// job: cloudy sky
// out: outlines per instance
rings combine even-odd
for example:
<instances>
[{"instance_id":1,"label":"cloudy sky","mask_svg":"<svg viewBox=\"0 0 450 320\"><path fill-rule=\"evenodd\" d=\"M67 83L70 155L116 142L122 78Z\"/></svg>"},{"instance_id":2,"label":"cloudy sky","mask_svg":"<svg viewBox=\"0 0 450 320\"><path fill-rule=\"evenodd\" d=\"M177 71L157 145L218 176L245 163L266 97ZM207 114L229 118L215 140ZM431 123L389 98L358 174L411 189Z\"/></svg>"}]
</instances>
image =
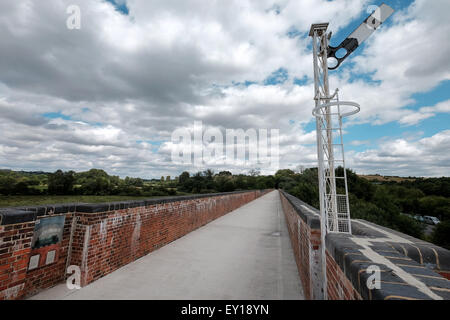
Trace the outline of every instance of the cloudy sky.
<instances>
[{"instance_id":1,"label":"cloudy sky","mask_svg":"<svg viewBox=\"0 0 450 320\"><path fill-rule=\"evenodd\" d=\"M379 5L382 1L352 0L115 0L1 0L0 6L0 168L53 171L57 169L82 171L95 167L120 176L159 177L163 175L178 175L182 170L197 171L193 167L177 165L170 161L172 132L179 128L192 128L195 121L202 121L205 128L234 129L280 129L280 167L316 166L315 121L312 116L313 99L311 43L308 33L311 23L328 21L333 32L332 45L337 45L367 17L369 5ZM450 22L448 15L450 4L449 0L386 0L397 12L335 72L330 72L332 88L340 87L341 99L360 102L362 112L345 123L345 135L347 166L359 172L409 176L448 176L450 165ZM81 30L69 30L66 25L68 6L74 4L81 8ZM250 169L237 166L227 166L236 173Z\"/></svg>"}]
</instances>

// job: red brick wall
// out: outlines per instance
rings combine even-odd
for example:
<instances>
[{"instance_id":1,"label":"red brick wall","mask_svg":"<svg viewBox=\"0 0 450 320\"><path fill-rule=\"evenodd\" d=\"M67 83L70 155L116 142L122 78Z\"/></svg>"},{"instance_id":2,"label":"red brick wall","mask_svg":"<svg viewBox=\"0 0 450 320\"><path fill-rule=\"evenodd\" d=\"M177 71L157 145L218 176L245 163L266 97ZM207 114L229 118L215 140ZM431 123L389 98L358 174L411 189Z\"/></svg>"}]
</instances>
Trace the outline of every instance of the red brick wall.
<instances>
[{"instance_id":1,"label":"red brick wall","mask_svg":"<svg viewBox=\"0 0 450 320\"><path fill-rule=\"evenodd\" d=\"M35 222L28 222L12 225L0 226L0 300L9 299L16 299L20 298L24 295L28 261L31 250L31 244Z\"/></svg>"},{"instance_id":2,"label":"red brick wall","mask_svg":"<svg viewBox=\"0 0 450 320\"><path fill-rule=\"evenodd\" d=\"M80 218L74 238L74 247L83 248L83 250L73 251L71 264L81 265L82 277L82 287L143 256L230 212L260 196L261 192L251 192L230 195L223 195L148 206L97 214L79 214Z\"/></svg>"},{"instance_id":3,"label":"red brick wall","mask_svg":"<svg viewBox=\"0 0 450 320\"><path fill-rule=\"evenodd\" d=\"M284 195L281 194L282 207L284 212L299 273L303 286L305 297L307 299L322 299L320 292L321 288L320 283L324 281L321 276L322 272L320 263L321 257L321 237L320 228L311 228L307 222L307 219L303 219ZM326 250L327 295L329 300L360 300L361 296L354 288L351 283L332 257Z\"/></svg>"},{"instance_id":4,"label":"red brick wall","mask_svg":"<svg viewBox=\"0 0 450 320\"><path fill-rule=\"evenodd\" d=\"M36 221L11 225L0 226L0 299L19 299L30 296L65 280L66 265L75 265L80 267L82 272L82 286L88 284L121 267L163 246L265 194L270 191L249 191L251 192L225 194L164 203L99 213L66 213L63 236L56 254L58 258L55 263L32 270L28 270L29 261L31 256L31 245ZM72 246L69 245L73 227ZM72 223L75 217L76 223Z\"/></svg>"},{"instance_id":5,"label":"red brick wall","mask_svg":"<svg viewBox=\"0 0 450 320\"><path fill-rule=\"evenodd\" d=\"M450 280L450 272L438 271L436 269L437 274L438 273L445 278L449 280Z\"/></svg>"},{"instance_id":6,"label":"red brick wall","mask_svg":"<svg viewBox=\"0 0 450 320\"><path fill-rule=\"evenodd\" d=\"M69 244L72 220L75 213L70 214L66 214L63 232L63 236L60 244L52 246L57 250L56 256L57 258L55 262L49 265L45 265L36 269L28 270L26 277L26 285L25 289L27 297L35 294L44 289L49 288L62 281L65 279L66 262L69 249ZM44 251L48 251L50 247L43 247ZM45 255L41 255L41 260L45 260Z\"/></svg>"},{"instance_id":7,"label":"red brick wall","mask_svg":"<svg viewBox=\"0 0 450 320\"><path fill-rule=\"evenodd\" d=\"M311 229L309 225L301 218L292 205L281 193L280 193L283 210L284 212L293 250L299 273L302 282L305 298L309 300L319 298L318 286L320 285L312 274L317 274L318 259L320 254L320 246L321 242L320 233L320 229Z\"/></svg>"},{"instance_id":8,"label":"red brick wall","mask_svg":"<svg viewBox=\"0 0 450 320\"><path fill-rule=\"evenodd\" d=\"M332 257L327 250L326 253L326 262L327 270L326 268L327 278L327 288L328 300L362 300L360 295Z\"/></svg>"},{"instance_id":9,"label":"red brick wall","mask_svg":"<svg viewBox=\"0 0 450 320\"><path fill-rule=\"evenodd\" d=\"M361 249L350 235L329 233L326 237L326 243L321 244L319 212L298 199L284 192L281 192L281 199L296 261L303 286L306 299L325 299L324 289L328 300L355 300L370 299L381 300L394 298L399 299L422 299L435 298L430 295L426 295L417 287L412 286L393 273L385 273L387 280L383 281L390 286L382 290L376 289L367 291L357 284L361 281L360 275L368 266L363 266L367 261L379 267L383 265L376 260L358 261L363 263L352 265L356 260L352 256L356 248L358 253ZM394 247L392 243L377 242L376 248L380 253L390 251L391 259L400 261L397 265L406 259L410 267L419 270L427 270L427 274L419 274L418 270L413 276L419 279L432 291L439 296L450 298L450 285L445 278L449 279L448 264L449 251L432 245L405 235L405 242L417 242L409 247L414 248L412 255L408 254L402 244L398 243L402 251ZM365 229L359 226L356 234L368 238L372 237L370 228ZM436 261L437 268L444 266L444 270L436 270L442 277L426 268L425 264L432 264ZM326 265L326 278L322 273L322 260ZM355 288L351 281L357 277L358 281ZM418 257L414 258L418 251L421 262L417 262ZM348 257L348 262L345 258L347 253L351 253ZM358 226L358 220L351 224ZM435 286L439 282L439 291ZM341 262L338 257L343 257ZM326 244L327 250L323 249ZM423 262L426 258L428 263ZM340 265L349 267L340 267Z\"/></svg>"}]
</instances>

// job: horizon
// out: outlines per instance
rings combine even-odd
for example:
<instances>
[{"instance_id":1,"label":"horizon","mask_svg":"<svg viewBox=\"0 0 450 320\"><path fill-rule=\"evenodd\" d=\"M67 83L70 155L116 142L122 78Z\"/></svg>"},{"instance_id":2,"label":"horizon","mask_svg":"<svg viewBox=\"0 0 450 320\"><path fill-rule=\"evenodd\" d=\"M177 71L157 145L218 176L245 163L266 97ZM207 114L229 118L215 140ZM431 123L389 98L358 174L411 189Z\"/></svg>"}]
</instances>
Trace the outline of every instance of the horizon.
<instances>
[{"instance_id":1,"label":"horizon","mask_svg":"<svg viewBox=\"0 0 450 320\"><path fill-rule=\"evenodd\" d=\"M361 176L380 176L382 177L415 178L431 179L436 178L447 178L450 176L416 176L382 175L378 173L359 173L351 168L345 168L348 170L352 170L356 175ZM165 178L169 176L172 178L178 178L184 171L174 175L163 175L156 177L152 177L130 176L118 176L122 179L127 177L132 178L139 178L145 180L160 180L162 176ZM57 172L55 171L52 172L40 170L34 170L30 171L26 170L16 170L5 168L0 168L0 171L8 171L28 173L34 173L51 174ZM73 171L77 174L87 172L91 170L102 170L110 176L117 176L110 173L107 169L95 168L89 168L91 169L78 171L74 170L63 170L65 172L69 171ZM224 170L214 171L212 172L216 175L223 171L227 171L231 172L233 176L238 175L251 175L248 173L236 173L232 171L228 170ZM191 176L199 172L203 172L211 168L207 168L203 170L193 171L187 171ZM278 170L291 170L298 174L299 174L298 170L287 168L281 168ZM272 176L276 174L272 174L259 174L259 176ZM317 169L317 167L306 167L302 170L311 169ZM56 169L61 170L63 169Z\"/></svg>"},{"instance_id":2,"label":"horizon","mask_svg":"<svg viewBox=\"0 0 450 320\"><path fill-rule=\"evenodd\" d=\"M195 123L201 121L204 129L223 133L227 130L279 130L279 167L294 170L299 166L317 167L316 125L312 112L314 101L311 37L307 36L312 23L329 21L332 32L331 45L337 45L367 17L373 5L381 5L382 0L293 1L248 1L213 3L196 1L167 2L136 0L53 0L38 3L19 0L0 2L0 131L0 166L16 171L86 171L92 168L106 168L110 175L146 177L177 176L183 171L194 172L210 169L243 174L252 169L260 169L263 175L273 175L277 169L246 165L236 162L214 165L207 163L200 167L172 161L177 145L173 142L174 131L184 130L195 135ZM450 22L446 17L450 4L447 0L387 0L396 13L343 63L339 70L330 72L330 89L339 87L343 100L356 101L361 105L361 112L344 122L345 165L361 175L440 177L448 175L450 164L450 43L441 40L441 34L450 33ZM72 6L80 8L80 26L69 29ZM435 53L433 59L423 59L431 52Z\"/></svg>"}]
</instances>

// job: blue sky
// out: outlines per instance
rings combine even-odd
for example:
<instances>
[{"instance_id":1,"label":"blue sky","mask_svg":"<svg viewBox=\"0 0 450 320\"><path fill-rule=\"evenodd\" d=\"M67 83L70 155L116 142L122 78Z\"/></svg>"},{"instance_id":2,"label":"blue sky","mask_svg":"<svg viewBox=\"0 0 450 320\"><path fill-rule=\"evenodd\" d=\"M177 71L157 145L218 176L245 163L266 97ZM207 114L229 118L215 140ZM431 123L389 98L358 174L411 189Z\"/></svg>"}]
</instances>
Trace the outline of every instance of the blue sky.
<instances>
[{"instance_id":1,"label":"blue sky","mask_svg":"<svg viewBox=\"0 0 450 320\"><path fill-rule=\"evenodd\" d=\"M389 138L400 138L411 135L414 131L417 136L431 136L441 131L449 128L450 118L450 114L438 114L440 115L422 121L417 124L411 125L399 125L396 121L390 122L380 125L374 125L370 123L355 125L346 128L345 140L351 141L361 141L357 145L347 144L347 150L362 151L369 147L375 147L380 139ZM434 105L450 98L450 81L447 80L440 83L436 87L429 91L412 94L411 97L414 101L407 105L407 109L419 112L420 108ZM369 14L363 11L358 17L334 34L331 40L331 45L336 46L355 30ZM267 86L281 84L285 83L290 78L288 77L289 71L285 68L281 67L264 80L263 84ZM364 42L347 60L338 70L329 72L338 74L343 70L350 70L353 64L351 58L361 53L365 48L366 44ZM389 2L389 4L396 12L407 9L413 2L412 0L398 0ZM364 81L378 83L372 77L372 73L351 73L351 80L363 79ZM308 37L307 33L303 33L292 27L287 34L291 37ZM302 86L311 80L305 76L301 79L295 78L293 82L297 85ZM303 126L306 131L311 131L315 129L315 119ZM378 6L386 1L381 0L370 2L371 5ZM392 20L388 19L382 27L387 28L392 26ZM248 82L244 85L249 85L254 84L254 82ZM290 119L291 126L295 122Z\"/></svg>"},{"instance_id":2,"label":"blue sky","mask_svg":"<svg viewBox=\"0 0 450 320\"><path fill-rule=\"evenodd\" d=\"M104 0L107 2L111 3L116 9L116 10L125 15L127 15L129 14L129 10L125 0Z\"/></svg>"},{"instance_id":3,"label":"blue sky","mask_svg":"<svg viewBox=\"0 0 450 320\"><path fill-rule=\"evenodd\" d=\"M201 7L197 0L176 1L116 0L48 0L37 6L25 6L25 0L0 3L0 131L0 168L54 171L58 169L82 171L92 168L104 168L113 174L150 178L206 169L208 164L201 168L173 163L171 155L176 148L171 135L181 127L191 132L195 121L201 121L204 128L221 130L232 129L278 129L280 133L280 168L316 167L315 121L311 113L313 106L311 39L308 34L311 23L329 21L333 34L331 45L338 45L369 15L368 8L383 1L355 0L281 0L202 2ZM447 0L384 0L397 12L336 70L329 73L332 89L339 87L342 100L357 101L361 106L361 113L345 121L345 140L348 166L360 173L435 176L448 175L450 164L450 128L450 46L435 31L438 27L442 35L450 33L450 22L447 17L450 5ZM73 4L81 6L81 30L66 29L67 7ZM229 170L236 173L250 171L250 167L232 164L212 166L213 170ZM275 173L268 169L261 168L264 174Z\"/></svg>"},{"instance_id":4,"label":"blue sky","mask_svg":"<svg viewBox=\"0 0 450 320\"><path fill-rule=\"evenodd\" d=\"M397 121L393 121L379 125L369 123L347 126L344 140L347 141L346 150L352 150L358 152L364 151L369 148L374 148L385 139L392 139L414 137L430 137L442 131L449 129L450 117L449 113L440 113L433 117L424 120L416 124L409 125L399 124ZM421 107L433 106L440 102L450 99L450 81L446 80L441 82L429 91L414 93L409 97L414 100L406 106L411 111L420 112ZM333 35L331 45L337 45L357 28L361 22L367 15L364 11L359 17ZM410 0L406 1L389 1L389 5L398 12L406 9L414 2ZM351 80L363 79L367 82L377 82L372 78L372 74L362 74L352 73ZM350 58L340 67L341 70L335 71L331 71L330 74L351 68L353 64ZM360 55L367 45L365 43L348 58ZM313 120L304 127L307 132L315 129L315 121ZM382 28L388 28L392 26L392 19L389 19ZM379 5L386 1L372 1L372 5ZM349 142L360 141L355 146Z\"/></svg>"},{"instance_id":5,"label":"blue sky","mask_svg":"<svg viewBox=\"0 0 450 320\"><path fill-rule=\"evenodd\" d=\"M369 146L375 145L377 140L384 137L401 138L414 132L424 136L432 136L441 131L449 129L450 119L450 114L446 113L441 113L431 118L427 119L413 125L404 125L400 124L396 121L381 125L375 125L367 124L350 126L345 137L346 141L363 140L370 141ZM418 111L421 107L432 106L440 102L450 98L450 81L444 81L436 88L425 93L414 94L412 98L416 101L408 106L408 109ZM365 146L353 146L349 144L346 149L359 151L363 150Z\"/></svg>"}]
</instances>

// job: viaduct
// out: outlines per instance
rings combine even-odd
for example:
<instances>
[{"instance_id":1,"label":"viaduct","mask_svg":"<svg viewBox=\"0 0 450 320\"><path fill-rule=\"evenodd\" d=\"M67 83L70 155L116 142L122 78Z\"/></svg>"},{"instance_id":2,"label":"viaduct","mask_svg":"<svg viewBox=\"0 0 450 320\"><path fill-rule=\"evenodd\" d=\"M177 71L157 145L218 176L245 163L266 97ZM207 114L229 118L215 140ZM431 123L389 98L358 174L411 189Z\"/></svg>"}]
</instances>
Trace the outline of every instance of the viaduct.
<instances>
[{"instance_id":1,"label":"viaduct","mask_svg":"<svg viewBox=\"0 0 450 320\"><path fill-rule=\"evenodd\" d=\"M361 220L352 220L353 235L327 234L323 244L321 237L319 212L298 199L280 190L258 190L239 192L188 196L99 204L80 204L0 209L0 300L29 299L295 299L364 300L450 300L450 251L392 230ZM79 288L70 287L66 283L79 284Z\"/></svg>"}]
</instances>

